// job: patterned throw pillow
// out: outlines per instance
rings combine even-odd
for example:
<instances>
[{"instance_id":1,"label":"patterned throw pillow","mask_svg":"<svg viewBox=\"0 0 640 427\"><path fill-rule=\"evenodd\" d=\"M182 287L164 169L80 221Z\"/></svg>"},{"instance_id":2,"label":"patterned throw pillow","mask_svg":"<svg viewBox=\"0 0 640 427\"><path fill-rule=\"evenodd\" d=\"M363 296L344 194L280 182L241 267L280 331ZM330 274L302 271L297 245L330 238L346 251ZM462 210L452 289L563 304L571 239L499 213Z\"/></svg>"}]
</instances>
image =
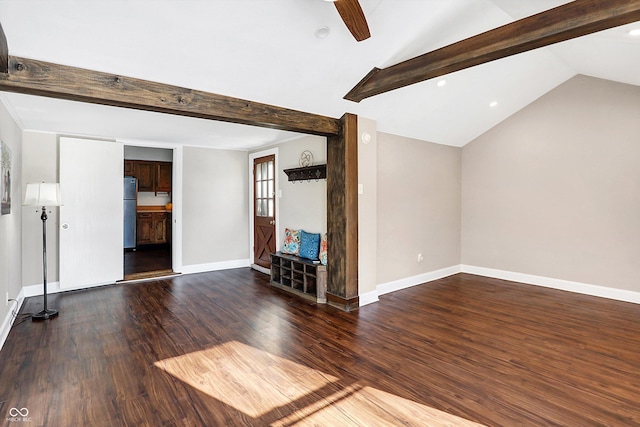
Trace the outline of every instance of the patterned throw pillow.
<instances>
[{"instance_id":1,"label":"patterned throw pillow","mask_svg":"<svg viewBox=\"0 0 640 427\"><path fill-rule=\"evenodd\" d=\"M313 260L317 260L319 255L320 241L320 234L310 233L305 232L304 230L300 230L300 249L299 256L305 258Z\"/></svg>"},{"instance_id":2,"label":"patterned throw pillow","mask_svg":"<svg viewBox=\"0 0 640 427\"><path fill-rule=\"evenodd\" d=\"M281 252L287 254L295 255L299 255L300 249L300 235L299 230L292 230L285 228L283 247Z\"/></svg>"},{"instance_id":3,"label":"patterned throw pillow","mask_svg":"<svg viewBox=\"0 0 640 427\"><path fill-rule=\"evenodd\" d=\"M320 261L322 265L327 265L327 252L328 248L327 233L324 233L321 240L320 245L320 250L319 255Z\"/></svg>"}]
</instances>

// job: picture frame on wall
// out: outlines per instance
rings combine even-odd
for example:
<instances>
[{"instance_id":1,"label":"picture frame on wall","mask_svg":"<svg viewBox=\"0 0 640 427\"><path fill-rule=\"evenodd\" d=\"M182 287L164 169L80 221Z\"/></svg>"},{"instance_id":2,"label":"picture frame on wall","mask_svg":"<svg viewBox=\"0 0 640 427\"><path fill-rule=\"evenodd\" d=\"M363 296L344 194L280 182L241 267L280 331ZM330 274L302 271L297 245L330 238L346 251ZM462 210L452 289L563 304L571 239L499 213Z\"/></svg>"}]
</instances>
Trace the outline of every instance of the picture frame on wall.
<instances>
[{"instance_id":1,"label":"picture frame on wall","mask_svg":"<svg viewBox=\"0 0 640 427\"><path fill-rule=\"evenodd\" d=\"M1 141L0 142L0 215L11 214L11 190L12 156L11 149L8 145Z\"/></svg>"}]
</instances>

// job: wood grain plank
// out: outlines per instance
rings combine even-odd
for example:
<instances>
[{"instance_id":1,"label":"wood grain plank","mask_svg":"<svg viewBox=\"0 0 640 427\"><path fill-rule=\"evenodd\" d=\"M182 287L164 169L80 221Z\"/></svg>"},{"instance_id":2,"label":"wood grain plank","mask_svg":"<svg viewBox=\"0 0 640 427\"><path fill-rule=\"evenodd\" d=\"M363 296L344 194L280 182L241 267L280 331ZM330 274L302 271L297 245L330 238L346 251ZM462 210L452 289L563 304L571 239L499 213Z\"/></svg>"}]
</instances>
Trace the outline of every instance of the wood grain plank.
<instances>
[{"instance_id":1,"label":"wood grain plank","mask_svg":"<svg viewBox=\"0 0 640 427\"><path fill-rule=\"evenodd\" d=\"M640 335L640 305L620 302L465 274L460 274L380 297L380 302L349 313L276 292L268 286L269 276L247 269L239 269L51 295L51 305L62 309L59 317L49 322L15 323L0 355L0 417L14 407L28 407L34 425L152 425L405 425L512 426L516 425L595 426L640 426ZM26 299L21 313L38 310L42 301L38 297Z\"/></svg>"},{"instance_id":2,"label":"wood grain plank","mask_svg":"<svg viewBox=\"0 0 640 427\"><path fill-rule=\"evenodd\" d=\"M149 111L263 127L322 136L337 135L340 129L339 121L333 118L207 92L118 75L13 56L9 56L9 74L0 74L0 90L98 104Z\"/></svg>"},{"instance_id":3,"label":"wood grain plank","mask_svg":"<svg viewBox=\"0 0 640 427\"><path fill-rule=\"evenodd\" d=\"M474 66L589 34L640 20L640 0L575 0L566 4L514 22L383 69L375 68L368 73L344 98L358 103L366 98Z\"/></svg>"},{"instance_id":4,"label":"wood grain plank","mask_svg":"<svg viewBox=\"0 0 640 427\"><path fill-rule=\"evenodd\" d=\"M327 302L347 311L357 306L358 288L358 254L357 250L358 238L358 208L357 189L358 181L357 152L358 136L357 116L350 114L345 114L341 120L341 134L327 139L327 192L328 264Z\"/></svg>"}]
</instances>

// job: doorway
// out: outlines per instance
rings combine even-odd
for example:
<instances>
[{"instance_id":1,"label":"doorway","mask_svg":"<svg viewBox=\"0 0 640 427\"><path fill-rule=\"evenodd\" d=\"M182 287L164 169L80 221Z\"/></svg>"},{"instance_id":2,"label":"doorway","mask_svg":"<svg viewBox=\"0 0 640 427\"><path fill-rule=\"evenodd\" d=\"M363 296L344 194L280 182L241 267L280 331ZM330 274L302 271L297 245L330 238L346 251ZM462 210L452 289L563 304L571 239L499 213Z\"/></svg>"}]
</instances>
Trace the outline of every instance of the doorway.
<instances>
[{"instance_id":1,"label":"doorway","mask_svg":"<svg viewBox=\"0 0 640 427\"><path fill-rule=\"evenodd\" d=\"M124 280L131 280L164 276L173 274L172 263L172 239L173 205L172 200L173 150L159 148L124 146L124 178L125 194L134 194L124 199L125 230L129 230L129 237L125 231L124 248ZM135 207L127 209L127 203Z\"/></svg>"},{"instance_id":2,"label":"doorway","mask_svg":"<svg viewBox=\"0 0 640 427\"><path fill-rule=\"evenodd\" d=\"M249 200L250 212L249 219L251 268L270 275L270 254L277 250L278 235L277 222L279 208L278 185L278 147L267 149L249 154Z\"/></svg>"},{"instance_id":3,"label":"doorway","mask_svg":"<svg viewBox=\"0 0 640 427\"><path fill-rule=\"evenodd\" d=\"M254 188L254 199L253 203L254 209L253 215L254 229L254 263L259 266L265 269L270 269L270 254L275 252L276 244L276 236L275 232L276 228L275 177L275 155L266 156L254 159L253 164Z\"/></svg>"}]
</instances>

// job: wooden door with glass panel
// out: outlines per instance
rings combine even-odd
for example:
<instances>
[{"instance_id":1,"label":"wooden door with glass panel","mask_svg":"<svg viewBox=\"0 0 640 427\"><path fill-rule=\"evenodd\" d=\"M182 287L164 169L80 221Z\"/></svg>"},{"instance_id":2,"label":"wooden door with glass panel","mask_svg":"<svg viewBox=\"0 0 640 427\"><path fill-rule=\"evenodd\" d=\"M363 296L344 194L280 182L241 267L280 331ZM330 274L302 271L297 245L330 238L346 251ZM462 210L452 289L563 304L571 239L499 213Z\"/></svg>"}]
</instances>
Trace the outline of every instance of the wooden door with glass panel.
<instances>
[{"instance_id":1,"label":"wooden door with glass panel","mask_svg":"<svg viewBox=\"0 0 640 427\"><path fill-rule=\"evenodd\" d=\"M254 263L259 266L266 268L270 268L270 254L276 251L275 226L276 228L275 213L275 155L265 156L254 160Z\"/></svg>"}]
</instances>

